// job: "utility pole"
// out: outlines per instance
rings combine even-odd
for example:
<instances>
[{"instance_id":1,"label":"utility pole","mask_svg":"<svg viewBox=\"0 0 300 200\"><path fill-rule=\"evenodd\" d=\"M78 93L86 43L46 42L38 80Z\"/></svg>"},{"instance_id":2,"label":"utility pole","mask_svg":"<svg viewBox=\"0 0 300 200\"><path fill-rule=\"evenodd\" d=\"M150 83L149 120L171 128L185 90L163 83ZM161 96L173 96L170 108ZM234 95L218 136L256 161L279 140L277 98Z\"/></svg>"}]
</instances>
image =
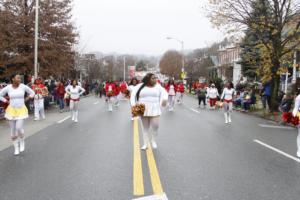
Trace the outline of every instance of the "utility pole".
<instances>
[{"instance_id":1,"label":"utility pole","mask_svg":"<svg viewBox=\"0 0 300 200\"><path fill-rule=\"evenodd\" d=\"M36 0L35 13L35 42L34 59L34 78L37 79L38 75L38 39L39 23L39 0Z\"/></svg>"}]
</instances>

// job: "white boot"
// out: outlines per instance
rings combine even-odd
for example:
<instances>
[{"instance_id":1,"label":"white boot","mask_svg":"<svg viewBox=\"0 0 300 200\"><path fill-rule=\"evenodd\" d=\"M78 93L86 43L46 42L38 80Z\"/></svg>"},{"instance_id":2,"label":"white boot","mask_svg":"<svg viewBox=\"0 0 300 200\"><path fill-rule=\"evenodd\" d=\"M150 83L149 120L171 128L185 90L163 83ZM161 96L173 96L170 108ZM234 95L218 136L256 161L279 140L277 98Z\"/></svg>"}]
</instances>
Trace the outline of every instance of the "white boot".
<instances>
[{"instance_id":1,"label":"white boot","mask_svg":"<svg viewBox=\"0 0 300 200\"><path fill-rule=\"evenodd\" d=\"M24 152L25 150L25 137L21 138L20 138L19 142L20 140L20 152Z\"/></svg>"},{"instance_id":2,"label":"white boot","mask_svg":"<svg viewBox=\"0 0 300 200\"><path fill-rule=\"evenodd\" d=\"M229 112L228 115L228 122L231 123L232 122L231 118L231 114Z\"/></svg>"},{"instance_id":3,"label":"white boot","mask_svg":"<svg viewBox=\"0 0 300 200\"><path fill-rule=\"evenodd\" d=\"M76 124L78 121L78 111L73 112L75 113L74 116L75 114L74 121Z\"/></svg>"},{"instance_id":4,"label":"white boot","mask_svg":"<svg viewBox=\"0 0 300 200\"><path fill-rule=\"evenodd\" d=\"M15 152L14 150L14 155L19 155L20 153L19 144L19 140L17 139L13 141L14 148Z\"/></svg>"},{"instance_id":5,"label":"white boot","mask_svg":"<svg viewBox=\"0 0 300 200\"><path fill-rule=\"evenodd\" d=\"M148 133L145 133L144 131L143 136L144 144L141 149L143 150L147 150L149 142Z\"/></svg>"},{"instance_id":6,"label":"white boot","mask_svg":"<svg viewBox=\"0 0 300 200\"><path fill-rule=\"evenodd\" d=\"M225 124L228 124L228 117L227 113L224 113L225 120Z\"/></svg>"},{"instance_id":7,"label":"white boot","mask_svg":"<svg viewBox=\"0 0 300 200\"><path fill-rule=\"evenodd\" d=\"M156 142L157 134L158 133L153 133L151 139L151 144L153 149L157 149L158 147Z\"/></svg>"},{"instance_id":8,"label":"white boot","mask_svg":"<svg viewBox=\"0 0 300 200\"><path fill-rule=\"evenodd\" d=\"M75 119L75 115L74 111L71 111L72 121L76 120Z\"/></svg>"}]
</instances>

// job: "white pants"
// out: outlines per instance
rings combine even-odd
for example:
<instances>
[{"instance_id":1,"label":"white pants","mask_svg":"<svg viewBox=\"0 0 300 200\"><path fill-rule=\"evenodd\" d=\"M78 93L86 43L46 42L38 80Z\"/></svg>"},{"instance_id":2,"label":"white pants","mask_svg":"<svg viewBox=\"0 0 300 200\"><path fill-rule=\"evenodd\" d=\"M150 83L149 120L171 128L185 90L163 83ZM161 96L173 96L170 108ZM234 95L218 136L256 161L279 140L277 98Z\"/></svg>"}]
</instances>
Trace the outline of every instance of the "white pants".
<instances>
[{"instance_id":1,"label":"white pants","mask_svg":"<svg viewBox=\"0 0 300 200\"><path fill-rule=\"evenodd\" d=\"M18 137L23 138L24 136L24 127L23 129L24 120L22 119L18 120L11 120L9 121L11 132L11 136L12 140L16 140Z\"/></svg>"},{"instance_id":2,"label":"white pants","mask_svg":"<svg viewBox=\"0 0 300 200\"><path fill-rule=\"evenodd\" d=\"M180 105L183 101L183 93L177 93L177 98L179 104L180 102Z\"/></svg>"},{"instance_id":3,"label":"white pants","mask_svg":"<svg viewBox=\"0 0 300 200\"><path fill-rule=\"evenodd\" d=\"M168 100L169 105L169 109L174 109L175 100L176 96L169 95Z\"/></svg>"},{"instance_id":4,"label":"white pants","mask_svg":"<svg viewBox=\"0 0 300 200\"><path fill-rule=\"evenodd\" d=\"M233 103L231 102L224 102L224 112L225 120L227 123L228 119L230 123L231 121L231 114L233 110Z\"/></svg>"},{"instance_id":5,"label":"white pants","mask_svg":"<svg viewBox=\"0 0 300 200\"><path fill-rule=\"evenodd\" d=\"M144 145L147 145L149 142L150 141L152 142L153 141L155 142L158 135L159 123L159 117L141 117L141 119L143 127L143 135Z\"/></svg>"},{"instance_id":6,"label":"white pants","mask_svg":"<svg viewBox=\"0 0 300 200\"><path fill-rule=\"evenodd\" d=\"M114 97L108 97L107 99L108 109L109 111L113 111Z\"/></svg>"},{"instance_id":7,"label":"white pants","mask_svg":"<svg viewBox=\"0 0 300 200\"><path fill-rule=\"evenodd\" d=\"M34 99L34 106L35 118L38 119L40 118L40 115L43 119L45 118L44 103L44 99Z\"/></svg>"},{"instance_id":8,"label":"white pants","mask_svg":"<svg viewBox=\"0 0 300 200\"><path fill-rule=\"evenodd\" d=\"M76 119L77 121L78 117L79 102L80 101L76 101L70 100L70 107L71 115L72 119Z\"/></svg>"}]
</instances>

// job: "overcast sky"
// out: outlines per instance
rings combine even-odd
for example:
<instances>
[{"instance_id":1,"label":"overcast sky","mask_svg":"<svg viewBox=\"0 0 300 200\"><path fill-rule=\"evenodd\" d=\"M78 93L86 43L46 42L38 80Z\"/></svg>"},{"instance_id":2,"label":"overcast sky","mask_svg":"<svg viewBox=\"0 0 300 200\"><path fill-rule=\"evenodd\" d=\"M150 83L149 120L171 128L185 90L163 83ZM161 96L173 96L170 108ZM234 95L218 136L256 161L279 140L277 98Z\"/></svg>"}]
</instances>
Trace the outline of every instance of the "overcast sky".
<instances>
[{"instance_id":1,"label":"overcast sky","mask_svg":"<svg viewBox=\"0 0 300 200\"><path fill-rule=\"evenodd\" d=\"M180 45L177 41L166 40L167 36L175 37L184 41L185 45L185 49L193 49L203 47L215 41L219 41L223 38L223 34L219 31L213 28L209 21L204 15L201 9L206 0L74 0L74 18L80 34L80 47L86 52L99 51L106 53L114 52L121 53L155 55L159 55L170 49L180 49Z\"/></svg>"}]
</instances>

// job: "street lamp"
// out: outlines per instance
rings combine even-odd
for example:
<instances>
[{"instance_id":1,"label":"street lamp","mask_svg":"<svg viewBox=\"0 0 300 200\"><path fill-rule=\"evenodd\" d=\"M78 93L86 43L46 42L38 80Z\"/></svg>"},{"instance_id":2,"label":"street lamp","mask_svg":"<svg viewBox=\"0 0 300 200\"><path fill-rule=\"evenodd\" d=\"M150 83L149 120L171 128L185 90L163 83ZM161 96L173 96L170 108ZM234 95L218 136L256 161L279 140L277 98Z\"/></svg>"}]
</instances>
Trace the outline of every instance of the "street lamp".
<instances>
[{"instance_id":1,"label":"street lamp","mask_svg":"<svg viewBox=\"0 0 300 200\"><path fill-rule=\"evenodd\" d=\"M39 19L39 0L36 0L35 13L35 42L34 46L35 44L34 57L34 78L37 79L38 75L38 37L39 21L38 23Z\"/></svg>"},{"instance_id":2,"label":"street lamp","mask_svg":"<svg viewBox=\"0 0 300 200\"><path fill-rule=\"evenodd\" d=\"M182 47L181 51L182 49L182 72L184 72L185 71L184 66L185 65L184 58L184 41L178 39L176 38L168 37L165 39L170 40L175 40L181 44L181 49Z\"/></svg>"}]
</instances>

